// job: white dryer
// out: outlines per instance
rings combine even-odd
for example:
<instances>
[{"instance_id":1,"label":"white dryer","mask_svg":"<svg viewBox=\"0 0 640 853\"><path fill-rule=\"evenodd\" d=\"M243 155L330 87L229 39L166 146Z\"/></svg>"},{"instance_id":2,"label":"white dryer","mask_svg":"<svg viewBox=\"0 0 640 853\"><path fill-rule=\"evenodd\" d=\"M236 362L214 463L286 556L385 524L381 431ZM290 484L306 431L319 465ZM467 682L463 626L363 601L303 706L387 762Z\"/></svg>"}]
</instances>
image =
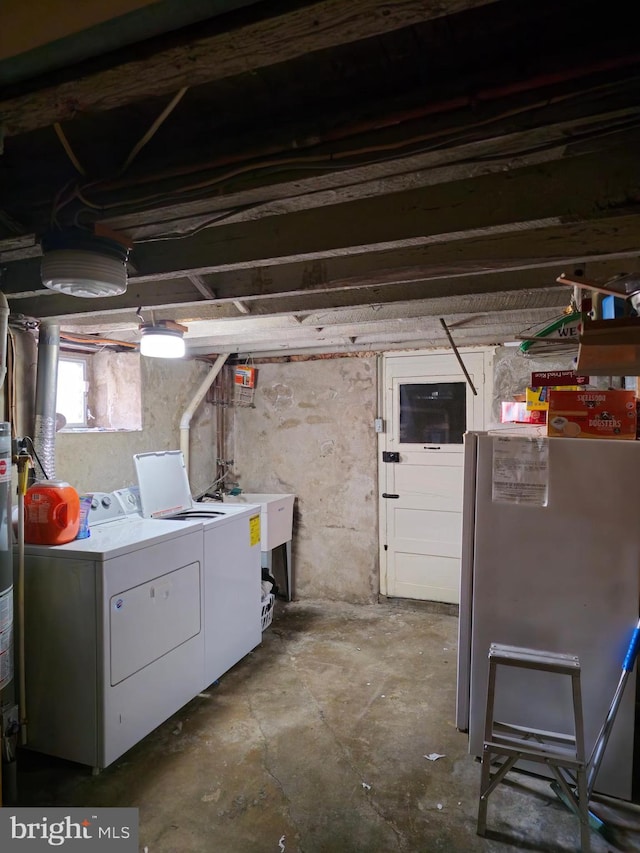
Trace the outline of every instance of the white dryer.
<instances>
[{"instance_id":1,"label":"white dryer","mask_svg":"<svg viewBox=\"0 0 640 853\"><path fill-rule=\"evenodd\" d=\"M139 517L132 504L128 512L123 501L129 490L122 490L117 494L96 494L90 516L90 537L59 546L25 545L25 649L28 746L38 751L99 768L106 767L201 691L204 662L203 604L202 593L203 549L202 524L197 520L162 524Z\"/></svg>"},{"instance_id":2,"label":"white dryer","mask_svg":"<svg viewBox=\"0 0 640 853\"><path fill-rule=\"evenodd\" d=\"M143 516L152 519L179 519L187 520L198 519L203 523L204 557L203 589L205 658L202 689L210 685L261 643L261 578L260 507L255 505L196 502L192 499L182 451L162 451L134 455Z\"/></svg>"}]
</instances>

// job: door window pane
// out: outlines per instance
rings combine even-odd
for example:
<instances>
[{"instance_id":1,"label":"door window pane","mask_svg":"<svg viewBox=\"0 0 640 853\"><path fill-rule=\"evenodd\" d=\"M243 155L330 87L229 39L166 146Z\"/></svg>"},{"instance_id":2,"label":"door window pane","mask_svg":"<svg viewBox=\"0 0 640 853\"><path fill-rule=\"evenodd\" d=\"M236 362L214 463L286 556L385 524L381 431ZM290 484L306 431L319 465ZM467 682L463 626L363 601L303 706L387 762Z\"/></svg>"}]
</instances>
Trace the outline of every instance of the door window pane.
<instances>
[{"instance_id":1,"label":"door window pane","mask_svg":"<svg viewBox=\"0 0 640 853\"><path fill-rule=\"evenodd\" d=\"M462 382L404 384L400 386L400 443L463 444L463 435L466 430L466 384Z\"/></svg>"}]
</instances>

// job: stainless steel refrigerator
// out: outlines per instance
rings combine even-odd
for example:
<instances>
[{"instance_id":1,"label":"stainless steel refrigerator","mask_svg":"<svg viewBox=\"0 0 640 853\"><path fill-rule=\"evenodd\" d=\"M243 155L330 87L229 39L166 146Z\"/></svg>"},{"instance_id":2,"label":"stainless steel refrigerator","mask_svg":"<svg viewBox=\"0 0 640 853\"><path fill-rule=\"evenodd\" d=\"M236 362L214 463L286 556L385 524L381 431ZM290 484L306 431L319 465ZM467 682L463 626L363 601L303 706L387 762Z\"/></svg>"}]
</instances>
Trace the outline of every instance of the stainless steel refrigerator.
<instances>
[{"instance_id":1,"label":"stainless steel refrigerator","mask_svg":"<svg viewBox=\"0 0 640 853\"><path fill-rule=\"evenodd\" d=\"M640 590L640 441L509 436L502 434L470 433L465 436L463 533L456 722L458 729L469 732L469 751L481 755L488 669L487 652L492 642L577 654L581 661L586 750L588 756L616 687L626 648L638 619ZM501 681L496 698L496 718L547 730L571 732L568 697L558 676L544 672L534 685L524 671L515 671ZM635 672L629 681L595 786L597 791L625 799L632 797L636 686Z\"/></svg>"}]
</instances>

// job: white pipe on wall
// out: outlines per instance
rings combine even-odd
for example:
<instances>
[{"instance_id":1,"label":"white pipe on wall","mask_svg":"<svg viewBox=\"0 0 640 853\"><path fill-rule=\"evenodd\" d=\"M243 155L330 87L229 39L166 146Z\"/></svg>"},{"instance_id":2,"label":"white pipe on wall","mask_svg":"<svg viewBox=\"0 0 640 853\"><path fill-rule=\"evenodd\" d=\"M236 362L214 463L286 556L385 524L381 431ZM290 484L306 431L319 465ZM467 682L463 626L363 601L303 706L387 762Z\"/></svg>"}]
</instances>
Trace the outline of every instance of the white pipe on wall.
<instances>
[{"instance_id":1,"label":"white pipe on wall","mask_svg":"<svg viewBox=\"0 0 640 853\"><path fill-rule=\"evenodd\" d=\"M190 469L189 450L190 422L197 408L215 379L220 372L228 357L228 354L223 354L218 356L211 369L201 384L182 416L180 423L180 449L183 454L187 476L188 478Z\"/></svg>"}]
</instances>

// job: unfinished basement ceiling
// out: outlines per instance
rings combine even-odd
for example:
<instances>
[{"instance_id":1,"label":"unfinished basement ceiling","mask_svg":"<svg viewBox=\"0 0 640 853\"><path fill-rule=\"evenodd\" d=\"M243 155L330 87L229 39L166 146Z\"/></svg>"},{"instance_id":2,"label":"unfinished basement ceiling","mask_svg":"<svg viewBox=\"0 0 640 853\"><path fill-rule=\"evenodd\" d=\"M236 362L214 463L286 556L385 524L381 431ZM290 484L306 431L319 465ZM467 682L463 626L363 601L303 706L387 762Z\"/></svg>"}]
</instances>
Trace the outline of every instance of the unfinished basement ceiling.
<instances>
[{"instance_id":1,"label":"unfinished basement ceiling","mask_svg":"<svg viewBox=\"0 0 640 853\"><path fill-rule=\"evenodd\" d=\"M640 249L640 60L631 3L617 2L498 0L321 0L317 2L216 2L192 19L180 18L178 2L119 0L116 16L20 52L0 59L4 150L0 158L0 287L7 294L13 318L57 319L65 330L137 341L139 319L173 319L188 326L187 343L192 354L370 350L447 344L441 316L460 345L509 341L568 306L572 290L555 282L563 271L603 282L619 274L637 272ZM122 296L81 300L44 289L40 281L40 236L51 227L107 227L132 237L128 289ZM60 67L62 42L76 64ZM140 15L154 24L143 42Z\"/></svg>"}]
</instances>

